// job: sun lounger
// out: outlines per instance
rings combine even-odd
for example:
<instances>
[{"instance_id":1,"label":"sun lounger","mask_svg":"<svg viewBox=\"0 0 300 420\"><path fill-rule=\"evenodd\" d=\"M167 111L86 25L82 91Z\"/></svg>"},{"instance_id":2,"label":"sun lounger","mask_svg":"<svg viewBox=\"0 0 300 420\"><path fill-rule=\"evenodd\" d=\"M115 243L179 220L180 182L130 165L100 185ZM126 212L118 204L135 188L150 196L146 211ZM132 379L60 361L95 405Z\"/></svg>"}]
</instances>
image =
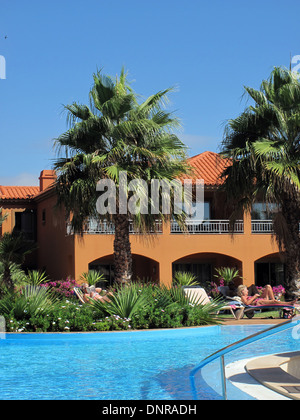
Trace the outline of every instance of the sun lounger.
<instances>
[{"instance_id":1,"label":"sun lounger","mask_svg":"<svg viewBox=\"0 0 300 420\"><path fill-rule=\"evenodd\" d=\"M219 290L228 301L234 302L238 302L243 305L244 309L244 313L243 315L246 315L249 319L253 318L254 314L254 312L258 312L264 310L280 310L300 313L300 308L296 306L284 304L280 304L280 301L278 301L278 304L266 305L252 306L254 305L247 305L243 304L240 297L237 296L233 297L234 298L226 296L227 287L218 287ZM241 318L244 316L241 316L240 320Z\"/></svg>"},{"instance_id":2,"label":"sun lounger","mask_svg":"<svg viewBox=\"0 0 300 420\"><path fill-rule=\"evenodd\" d=\"M191 286L187 287L183 287L183 289L186 295L189 299L191 303L204 305L207 304L211 303L211 301L208 296L206 292L203 288L195 286ZM217 314L221 313L220 312L220 311L227 310L231 312L235 319L239 319L243 316L244 310L244 309L243 305L242 305L237 302L229 302L223 306L219 309L217 310Z\"/></svg>"},{"instance_id":3,"label":"sun lounger","mask_svg":"<svg viewBox=\"0 0 300 420\"><path fill-rule=\"evenodd\" d=\"M82 303L86 303L84 299L84 296L82 290L80 288L74 287L74 292L80 301Z\"/></svg>"},{"instance_id":4,"label":"sun lounger","mask_svg":"<svg viewBox=\"0 0 300 420\"><path fill-rule=\"evenodd\" d=\"M300 309L297 307L292 305L282 304L278 303L280 304L266 305L253 306L251 305L243 305L245 306L244 313L249 319L253 317L254 316L254 312L258 312L264 310L273 310L291 311L289 312L293 313L297 312L300 313Z\"/></svg>"}]
</instances>

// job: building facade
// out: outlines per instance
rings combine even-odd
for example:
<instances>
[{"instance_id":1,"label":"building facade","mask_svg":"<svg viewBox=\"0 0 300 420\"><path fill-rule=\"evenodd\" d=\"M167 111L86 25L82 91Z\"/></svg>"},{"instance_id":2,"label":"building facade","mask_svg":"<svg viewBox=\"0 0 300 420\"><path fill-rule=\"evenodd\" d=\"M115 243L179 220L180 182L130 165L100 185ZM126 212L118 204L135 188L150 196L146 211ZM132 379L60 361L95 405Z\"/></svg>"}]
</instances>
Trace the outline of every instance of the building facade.
<instances>
[{"instance_id":1,"label":"building facade","mask_svg":"<svg viewBox=\"0 0 300 420\"><path fill-rule=\"evenodd\" d=\"M182 232L176 222L164 223L157 220L157 233L140 234L131 227L131 246L133 257L133 273L135 277L167 285L171 284L174 271L190 271L204 284L214 280L215 269L223 266L238 268L243 284L263 286L268 283L273 285L284 284L284 257L280 254L275 240L272 234L272 221L267 213L263 203L256 203L251 214L245 214L236 222L233 233L230 229L229 218L230 210L224 207L225 198L219 187L221 183L220 176L227 163L217 153L205 152L190 159L191 164L195 170L195 177L204 180L205 187L204 194L205 208L204 221L189 220L186 232ZM52 185L55 179L55 171L41 171L40 187L10 187L0 186L0 206L8 217L0 228L0 234L14 230L24 232L28 239L37 242L38 248L26 262L28 267L44 270L53 281L70 277L78 280L82 273L95 268L104 273L107 280L112 283L114 278L113 253L114 227L109 223L100 223L95 220L89 220L84 227L84 235L71 234L63 210L56 207L56 195Z\"/></svg>"}]
</instances>

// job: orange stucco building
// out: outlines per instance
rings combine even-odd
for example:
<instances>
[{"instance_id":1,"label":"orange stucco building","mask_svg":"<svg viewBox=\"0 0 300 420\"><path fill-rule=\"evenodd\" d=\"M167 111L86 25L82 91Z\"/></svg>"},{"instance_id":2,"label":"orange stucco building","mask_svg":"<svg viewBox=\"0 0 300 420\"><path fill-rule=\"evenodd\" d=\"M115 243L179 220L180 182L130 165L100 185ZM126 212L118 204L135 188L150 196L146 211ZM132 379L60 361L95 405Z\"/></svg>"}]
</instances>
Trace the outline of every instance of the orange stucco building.
<instances>
[{"instance_id":1,"label":"orange stucco building","mask_svg":"<svg viewBox=\"0 0 300 420\"><path fill-rule=\"evenodd\" d=\"M170 285L175 271L191 271L203 282L209 282L214 279L215 268L225 266L238 268L245 284L250 285L254 283L258 285L284 283L284 262L272 234L272 221L268 219L263 204L258 202L252 214L244 214L235 226L233 235L230 231L228 217L224 204L224 196L217 190L220 183L219 176L227 163L217 154L212 152L206 152L189 159L195 170L195 176L199 179L204 179L205 187L204 199L205 203L205 221L197 223L194 219L188 225L188 233L182 233L176 223L172 222L163 225L158 221L158 233L154 234L142 235L132 231L131 238L131 247L133 255L133 268L134 276ZM51 279L63 279L69 277L78 279L82 273L94 268L103 272L109 281L113 282L113 226L91 220L86 223L83 236L75 235L69 231L63 211L55 207L56 201L55 192L51 185L55 179L55 171L41 171L40 187L10 187L0 186L0 206L8 216L0 229L0 234L16 229L25 233L29 240L37 241L38 247L26 262L29 267L44 270Z\"/></svg>"}]
</instances>

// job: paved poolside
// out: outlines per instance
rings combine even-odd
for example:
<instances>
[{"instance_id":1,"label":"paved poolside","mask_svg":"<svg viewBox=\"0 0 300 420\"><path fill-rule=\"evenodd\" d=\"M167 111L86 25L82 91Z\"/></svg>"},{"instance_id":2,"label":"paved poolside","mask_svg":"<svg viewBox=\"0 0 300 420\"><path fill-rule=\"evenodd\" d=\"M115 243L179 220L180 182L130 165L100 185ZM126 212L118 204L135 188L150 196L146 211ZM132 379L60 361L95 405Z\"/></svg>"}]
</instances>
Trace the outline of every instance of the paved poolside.
<instances>
[{"instance_id":1,"label":"paved poolside","mask_svg":"<svg viewBox=\"0 0 300 420\"><path fill-rule=\"evenodd\" d=\"M260 359L259 357L255 357L254 359L242 360L230 364L226 366L226 376L235 386L258 400L291 400L286 396L278 393L268 387L263 385L259 379L260 378L254 378L247 370L246 366L256 366ZM248 319L246 318L241 320L229 319L223 322L223 325L267 325L277 325L286 321L285 319L275 318L274 319L258 318ZM268 358L261 358L261 363ZM265 372L264 368L261 372Z\"/></svg>"},{"instance_id":2,"label":"paved poolside","mask_svg":"<svg viewBox=\"0 0 300 420\"><path fill-rule=\"evenodd\" d=\"M227 319L222 322L222 325L274 325L282 323L288 320L284 319L281 319L277 318L271 319L261 318L257 318L249 319L245 318L245 319L238 320L232 319Z\"/></svg>"},{"instance_id":3,"label":"paved poolside","mask_svg":"<svg viewBox=\"0 0 300 420\"><path fill-rule=\"evenodd\" d=\"M251 362L257 358L252 359L241 360L233 363L228 364L226 367L226 376L229 381L235 386L244 392L252 397L257 400L267 401L290 400L290 399L264 386L256 380L247 372L246 367L247 363Z\"/></svg>"}]
</instances>

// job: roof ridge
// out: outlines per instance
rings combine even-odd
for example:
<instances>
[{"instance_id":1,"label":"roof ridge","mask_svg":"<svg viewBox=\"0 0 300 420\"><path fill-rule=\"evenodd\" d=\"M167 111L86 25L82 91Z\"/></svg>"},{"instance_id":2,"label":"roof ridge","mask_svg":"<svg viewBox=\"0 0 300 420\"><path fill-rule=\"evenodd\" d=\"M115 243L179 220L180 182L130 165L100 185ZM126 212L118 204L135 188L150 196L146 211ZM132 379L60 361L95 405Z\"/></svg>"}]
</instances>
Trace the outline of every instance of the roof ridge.
<instances>
[{"instance_id":1,"label":"roof ridge","mask_svg":"<svg viewBox=\"0 0 300 420\"><path fill-rule=\"evenodd\" d=\"M0 185L0 199L4 200L7 199L25 199L32 198L38 194L40 190L40 186L18 186L14 185L12 186L8 186Z\"/></svg>"},{"instance_id":2,"label":"roof ridge","mask_svg":"<svg viewBox=\"0 0 300 420\"><path fill-rule=\"evenodd\" d=\"M4 189L11 188L18 188L22 189L29 188L39 189L39 186L33 186L25 185L27 186L19 185L0 185L1 188L6 188Z\"/></svg>"},{"instance_id":3,"label":"roof ridge","mask_svg":"<svg viewBox=\"0 0 300 420\"><path fill-rule=\"evenodd\" d=\"M230 160L220 155L220 153L209 151L205 151L189 159L191 165L194 169L194 174L193 179L203 179L206 186L207 185L213 185L217 186L223 183L225 179L221 179L221 175L226 167L230 164ZM183 179L189 178L188 176L184 176Z\"/></svg>"}]
</instances>

